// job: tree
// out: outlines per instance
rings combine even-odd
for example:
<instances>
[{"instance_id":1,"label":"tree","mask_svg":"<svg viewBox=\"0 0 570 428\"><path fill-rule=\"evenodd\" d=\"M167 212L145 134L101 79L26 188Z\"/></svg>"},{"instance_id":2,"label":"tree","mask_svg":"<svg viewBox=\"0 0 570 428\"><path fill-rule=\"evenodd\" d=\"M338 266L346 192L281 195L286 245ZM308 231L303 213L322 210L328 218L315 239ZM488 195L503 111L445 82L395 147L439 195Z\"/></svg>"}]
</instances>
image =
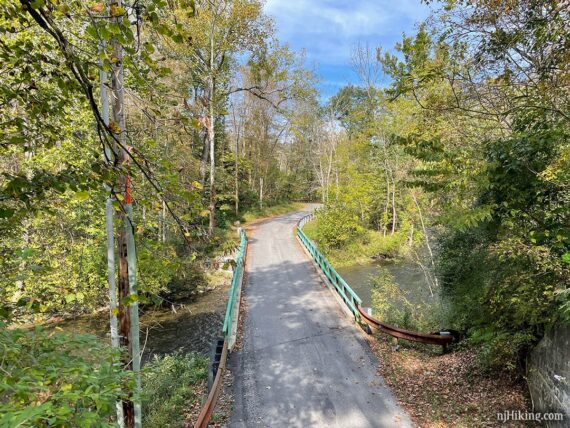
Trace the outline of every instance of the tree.
<instances>
[{"instance_id":1,"label":"tree","mask_svg":"<svg viewBox=\"0 0 570 428\"><path fill-rule=\"evenodd\" d=\"M440 238L441 251L438 263L445 292L454 308L450 322L472 332L484 349L501 357L493 360L516 367L517 358L529 348L547 326L567 316L568 277L563 260L569 246L567 188L553 176L565 176L568 127L568 119L563 106L568 106L567 61L562 54L568 26L561 2L514 1L505 8L502 4L482 1L452 3L439 13L440 27L421 26L416 36L405 37L397 47L403 59L387 54L381 58L386 72L394 79L387 93L395 106L411 101L416 104L415 130L399 132L400 142L417 161L414 184L421 186L437 199L438 208L432 215L446 230Z\"/></svg>"},{"instance_id":2,"label":"tree","mask_svg":"<svg viewBox=\"0 0 570 428\"><path fill-rule=\"evenodd\" d=\"M203 94L199 99L203 110L199 121L206 130L207 144L204 148L202 161L209 157L209 181L210 191L208 232L212 236L215 226L216 192L216 121L226 114L223 110L227 101L228 92L219 89L229 86L229 74L232 64L232 55L245 53L261 43L271 29L270 23L262 13L262 4L256 0L235 0L231 1L221 0L205 0L195 2L194 16L188 22L186 33L192 49L190 57L195 70L193 77L201 86Z\"/></svg>"}]
</instances>

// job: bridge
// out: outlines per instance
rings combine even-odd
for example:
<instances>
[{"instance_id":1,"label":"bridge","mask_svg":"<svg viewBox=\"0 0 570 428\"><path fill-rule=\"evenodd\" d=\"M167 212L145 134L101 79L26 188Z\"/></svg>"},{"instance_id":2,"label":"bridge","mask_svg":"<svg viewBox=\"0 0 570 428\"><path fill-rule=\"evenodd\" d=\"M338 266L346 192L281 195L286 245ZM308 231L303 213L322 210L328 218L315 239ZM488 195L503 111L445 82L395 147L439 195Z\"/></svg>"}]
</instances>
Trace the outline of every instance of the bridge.
<instances>
[{"instance_id":1,"label":"bridge","mask_svg":"<svg viewBox=\"0 0 570 428\"><path fill-rule=\"evenodd\" d=\"M216 376L209 395L195 428L207 426L217 399L222 372L227 368L234 374L234 404L229 426L239 428L244 427L411 427L410 418L397 404L393 395L376 372L378 361L366 341L362 326L372 327L396 337L427 343L444 345L453 339L442 335L414 333L384 324L370 316L361 305L357 296L302 231L303 224L311 218L311 209L301 211L265 220L257 224L246 239L243 231L224 326L224 340L219 342L217 360L214 365ZM234 348L240 297L246 306L243 322L243 344ZM247 284L241 288L246 250L247 254ZM233 350L226 364L228 349Z\"/></svg>"}]
</instances>

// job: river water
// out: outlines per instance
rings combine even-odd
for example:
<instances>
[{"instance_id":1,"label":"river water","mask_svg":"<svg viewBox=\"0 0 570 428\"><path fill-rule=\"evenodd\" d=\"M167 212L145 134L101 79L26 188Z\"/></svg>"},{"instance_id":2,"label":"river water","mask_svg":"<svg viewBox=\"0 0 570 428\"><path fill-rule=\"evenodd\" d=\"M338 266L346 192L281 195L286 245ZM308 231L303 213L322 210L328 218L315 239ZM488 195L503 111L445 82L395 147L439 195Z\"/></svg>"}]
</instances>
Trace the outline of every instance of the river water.
<instances>
[{"instance_id":1,"label":"river water","mask_svg":"<svg viewBox=\"0 0 570 428\"><path fill-rule=\"evenodd\" d=\"M395 284L403 291L409 301L415 304L424 303L430 300L435 300L431 295L427 281L424 274L417 264L409 261L392 261L372 262L365 264L357 264L337 269L338 272L350 286L361 298L363 302L361 306L368 307L372 307L372 285L369 277L378 275L381 269L385 269L393 276Z\"/></svg>"},{"instance_id":2,"label":"river water","mask_svg":"<svg viewBox=\"0 0 570 428\"><path fill-rule=\"evenodd\" d=\"M196 295L190 300L165 305L161 307L146 306L140 309L140 322L141 326L140 343L144 346L143 361L147 361L154 355L168 354L178 350L185 352L195 352L208 356L213 344L221 334L230 280L229 275L226 283L218 286L213 290L202 294ZM109 316L107 310L94 315L84 315L74 318L47 324L46 329L59 329L71 333L94 334L104 340L110 340L108 335L109 327Z\"/></svg>"},{"instance_id":3,"label":"river water","mask_svg":"<svg viewBox=\"0 0 570 428\"><path fill-rule=\"evenodd\" d=\"M230 276L226 283L218 286L213 290L203 294L194 296L190 300L160 307L147 306L141 309L141 346L145 346L142 360L146 361L154 355L168 354L180 349L185 352L197 352L204 355L209 355L212 345L221 334ZM338 269L339 273L362 299L364 307L372 307L372 285L369 278L378 274L380 269L386 269L394 278L395 282L412 303L425 303L434 300L430 295L426 280L421 270L415 263L403 261L384 261L358 264ZM109 321L108 312L104 311L95 315L85 315L74 318L47 324L46 328L60 328L68 332L94 334L108 341Z\"/></svg>"}]
</instances>

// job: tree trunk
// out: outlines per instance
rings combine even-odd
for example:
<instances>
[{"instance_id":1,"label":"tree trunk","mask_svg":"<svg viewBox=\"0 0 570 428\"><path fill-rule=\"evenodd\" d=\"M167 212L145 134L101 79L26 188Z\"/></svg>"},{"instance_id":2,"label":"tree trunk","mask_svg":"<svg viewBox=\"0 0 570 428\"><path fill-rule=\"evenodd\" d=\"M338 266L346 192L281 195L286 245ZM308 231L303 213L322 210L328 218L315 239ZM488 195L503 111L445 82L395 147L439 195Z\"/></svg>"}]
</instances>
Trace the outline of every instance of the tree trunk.
<instances>
[{"instance_id":1,"label":"tree trunk","mask_svg":"<svg viewBox=\"0 0 570 428\"><path fill-rule=\"evenodd\" d=\"M234 175L235 197L235 213L236 217L239 217L239 149L241 129L236 122L236 117L235 106L232 105L232 110L233 124L235 135L235 146L234 157L235 155L234 164Z\"/></svg>"},{"instance_id":2,"label":"tree trunk","mask_svg":"<svg viewBox=\"0 0 570 428\"><path fill-rule=\"evenodd\" d=\"M161 222L162 223L161 236L160 238L163 243L166 242L166 234L167 230L166 221L166 204L164 200L162 202Z\"/></svg>"},{"instance_id":3,"label":"tree trunk","mask_svg":"<svg viewBox=\"0 0 570 428\"><path fill-rule=\"evenodd\" d=\"M130 193L130 182L127 182L126 214L127 218L125 225L125 230L127 255L129 294L132 297L136 297L137 293L136 288L136 253L134 236L133 217L133 211ZM138 300L134 299L128 306L131 326L130 337L130 352L132 368L135 380L135 389L136 393L141 393L141 387L140 367L141 361L139 337L139 323ZM140 399L134 402L134 427L138 428L142 427L142 411Z\"/></svg>"},{"instance_id":4,"label":"tree trunk","mask_svg":"<svg viewBox=\"0 0 570 428\"><path fill-rule=\"evenodd\" d=\"M264 184L263 177L260 177L260 183L259 196L259 200L260 208L262 211L263 207L263 188Z\"/></svg>"},{"instance_id":5,"label":"tree trunk","mask_svg":"<svg viewBox=\"0 0 570 428\"><path fill-rule=\"evenodd\" d=\"M210 101L209 105L210 113L210 119L208 125L208 138L210 142L210 222L208 226L208 233L211 237L214 233L214 229L216 226L216 139L214 125L214 113L215 91L216 86L214 79L214 36L213 30L210 39Z\"/></svg>"},{"instance_id":6,"label":"tree trunk","mask_svg":"<svg viewBox=\"0 0 570 428\"><path fill-rule=\"evenodd\" d=\"M392 173L392 224L391 235L395 234L397 219L396 202L395 198L396 192L396 184Z\"/></svg>"},{"instance_id":7,"label":"tree trunk","mask_svg":"<svg viewBox=\"0 0 570 428\"><path fill-rule=\"evenodd\" d=\"M386 199L383 222L383 236L386 236L387 232L388 224L388 215L390 203L390 182L388 172L386 165L385 165L386 187ZM385 219L385 224L384 222Z\"/></svg>"},{"instance_id":8,"label":"tree trunk","mask_svg":"<svg viewBox=\"0 0 570 428\"><path fill-rule=\"evenodd\" d=\"M105 185L105 190L109 195L106 200L106 224L107 246L107 263L108 285L110 328L111 344L112 348L118 349L120 345L118 326L118 311L117 288L115 274L115 249L114 226L114 216L113 199L110 193L110 188ZM102 61L100 61L100 87L101 111L103 123L107 126L109 125L109 101L107 89L108 74L102 68ZM124 428L124 417L122 403L117 400L116 405L117 422L120 428ZM103 155L105 160L110 167L113 162L113 153L110 147L105 147ZM98 50L104 51L106 45L102 41Z\"/></svg>"},{"instance_id":9,"label":"tree trunk","mask_svg":"<svg viewBox=\"0 0 570 428\"><path fill-rule=\"evenodd\" d=\"M204 137L202 154L200 166L201 183L203 186L205 185L208 161L210 149L209 129Z\"/></svg>"},{"instance_id":10,"label":"tree trunk","mask_svg":"<svg viewBox=\"0 0 570 428\"><path fill-rule=\"evenodd\" d=\"M412 197L417 209L422 229L424 236L426 247L428 250L430 260L431 270L435 272L436 265L434 256L430 242L429 238L428 231L425 225L421 208L417 200L416 196L414 192L412 192ZM433 274L433 279L434 287L437 288L439 287L438 279L434 272ZM430 289L431 292L431 286Z\"/></svg>"},{"instance_id":11,"label":"tree trunk","mask_svg":"<svg viewBox=\"0 0 570 428\"><path fill-rule=\"evenodd\" d=\"M235 213L236 217L239 217L239 136L236 141L235 150Z\"/></svg>"}]
</instances>

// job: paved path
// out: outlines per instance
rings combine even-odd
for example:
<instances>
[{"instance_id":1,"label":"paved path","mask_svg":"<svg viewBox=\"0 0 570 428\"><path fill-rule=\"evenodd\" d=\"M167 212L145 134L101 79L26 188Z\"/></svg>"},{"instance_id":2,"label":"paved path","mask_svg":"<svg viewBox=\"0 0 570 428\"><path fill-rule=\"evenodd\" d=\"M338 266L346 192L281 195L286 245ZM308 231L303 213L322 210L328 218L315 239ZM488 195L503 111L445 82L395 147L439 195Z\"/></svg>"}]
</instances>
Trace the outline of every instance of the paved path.
<instances>
[{"instance_id":1,"label":"paved path","mask_svg":"<svg viewBox=\"0 0 570 428\"><path fill-rule=\"evenodd\" d=\"M323 286L311 263L293 234L295 223L308 211L303 211L270 219L256 227L249 240L248 267L248 281L245 291L247 312L245 318L245 336L242 348L231 356L229 369L234 372L234 387L235 403L229 427L341 427L410 427L409 417L396 405L392 395L376 372L377 361L358 328L346 316L329 290Z\"/></svg>"}]
</instances>

